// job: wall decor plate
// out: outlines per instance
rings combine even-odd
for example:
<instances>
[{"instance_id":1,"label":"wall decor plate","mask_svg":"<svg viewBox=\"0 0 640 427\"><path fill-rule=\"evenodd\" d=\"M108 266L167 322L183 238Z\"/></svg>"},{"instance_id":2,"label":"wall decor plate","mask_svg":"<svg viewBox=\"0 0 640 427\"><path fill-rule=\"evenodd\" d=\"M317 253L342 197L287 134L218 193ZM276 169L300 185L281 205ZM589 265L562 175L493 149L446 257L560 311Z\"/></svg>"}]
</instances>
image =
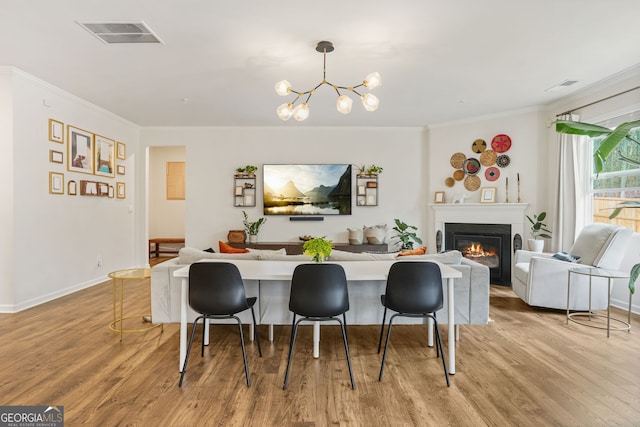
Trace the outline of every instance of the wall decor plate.
<instances>
[{"instance_id":1,"label":"wall decor plate","mask_svg":"<svg viewBox=\"0 0 640 427\"><path fill-rule=\"evenodd\" d=\"M465 179L464 184L465 188L470 191L475 191L479 189L477 188L480 188L481 181L479 177L475 176L467 176Z\"/></svg>"},{"instance_id":2,"label":"wall decor plate","mask_svg":"<svg viewBox=\"0 0 640 427\"><path fill-rule=\"evenodd\" d=\"M507 155L500 155L499 157L498 155L496 162L497 166L503 168L507 167L510 163L510 157Z\"/></svg>"},{"instance_id":3,"label":"wall decor plate","mask_svg":"<svg viewBox=\"0 0 640 427\"><path fill-rule=\"evenodd\" d=\"M445 180L445 185L448 187L453 187L455 183L455 182L454 178L450 177L447 177Z\"/></svg>"},{"instance_id":4,"label":"wall decor plate","mask_svg":"<svg viewBox=\"0 0 640 427\"><path fill-rule=\"evenodd\" d=\"M463 170L459 169L460 170L456 170L453 174L453 178L457 181L461 181L465 176L465 174Z\"/></svg>"},{"instance_id":5,"label":"wall decor plate","mask_svg":"<svg viewBox=\"0 0 640 427\"><path fill-rule=\"evenodd\" d=\"M493 150L499 153L503 153L509 150L511 146L512 142L509 136L505 134L499 134L492 139L491 146Z\"/></svg>"},{"instance_id":6,"label":"wall decor plate","mask_svg":"<svg viewBox=\"0 0 640 427\"><path fill-rule=\"evenodd\" d=\"M480 156L480 160L481 164L488 167L488 166L492 166L496 163L497 155L495 151L489 149L489 150L484 151Z\"/></svg>"},{"instance_id":7,"label":"wall decor plate","mask_svg":"<svg viewBox=\"0 0 640 427\"><path fill-rule=\"evenodd\" d=\"M465 160L463 167L465 174L470 175L475 175L479 172L481 167L480 163L477 159L473 158L468 158L470 159Z\"/></svg>"},{"instance_id":8,"label":"wall decor plate","mask_svg":"<svg viewBox=\"0 0 640 427\"><path fill-rule=\"evenodd\" d=\"M500 170L496 167L489 167L485 172L485 177L489 182L496 181L500 176Z\"/></svg>"},{"instance_id":9,"label":"wall decor plate","mask_svg":"<svg viewBox=\"0 0 640 427\"><path fill-rule=\"evenodd\" d=\"M476 139L472 144L471 150L475 153L481 153L485 151L487 147L487 146L486 142L482 139Z\"/></svg>"},{"instance_id":10,"label":"wall decor plate","mask_svg":"<svg viewBox=\"0 0 640 427\"><path fill-rule=\"evenodd\" d=\"M451 166L455 168L455 169L459 169L463 167L464 162L466 159L466 155L462 153L456 153L451 156L450 162Z\"/></svg>"}]
</instances>

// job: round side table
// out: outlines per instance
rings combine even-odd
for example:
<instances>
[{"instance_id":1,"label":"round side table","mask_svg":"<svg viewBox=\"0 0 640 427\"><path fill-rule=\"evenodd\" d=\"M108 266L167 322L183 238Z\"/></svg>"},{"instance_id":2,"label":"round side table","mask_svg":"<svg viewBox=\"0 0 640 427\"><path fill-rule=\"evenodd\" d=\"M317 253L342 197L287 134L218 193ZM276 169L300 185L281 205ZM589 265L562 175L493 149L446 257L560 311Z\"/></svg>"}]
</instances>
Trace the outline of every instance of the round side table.
<instances>
[{"instance_id":1,"label":"round side table","mask_svg":"<svg viewBox=\"0 0 640 427\"><path fill-rule=\"evenodd\" d=\"M120 339L121 341L124 333L128 333L143 332L160 326L163 331L163 324L157 324L149 323L147 327L132 329L124 329L123 321L127 319L139 318L144 321L150 318L150 313L124 316L123 299L125 283L129 281L140 281L151 277L151 268L133 268L131 269L118 270L108 274L108 278L112 279L113 301L113 321L108 325L112 331L120 333ZM119 295L119 304L117 301Z\"/></svg>"},{"instance_id":2,"label":"round side table","mask_svg":"<svg viewBox=\"0 0 640 427\"><path fill-rule=\"evenodd\" d=\"M582 266L583 267L575 267L568 270L567 305L567 324L571 321L584 326L607 330L607 337L610 337L610 330L630 331L631 325L631 310L632 296L630 293L627 322L610 316L612 280L617 279L629 279L629 274L624 272L602 269L602 268ZM588 311L576 311L570 314L569 305L571 290L571 281L572 275L579 275L588 276L589 280L589 307ZM607 280L608 290L608 294L607 311L606 315L594 312L591 308L591 301L592 279L595 278L603 278ZM606 318L606 326L591 323L592 317L597 317ZM611 326L612 321L621 326Z\"/></svg>"}]
</instances>

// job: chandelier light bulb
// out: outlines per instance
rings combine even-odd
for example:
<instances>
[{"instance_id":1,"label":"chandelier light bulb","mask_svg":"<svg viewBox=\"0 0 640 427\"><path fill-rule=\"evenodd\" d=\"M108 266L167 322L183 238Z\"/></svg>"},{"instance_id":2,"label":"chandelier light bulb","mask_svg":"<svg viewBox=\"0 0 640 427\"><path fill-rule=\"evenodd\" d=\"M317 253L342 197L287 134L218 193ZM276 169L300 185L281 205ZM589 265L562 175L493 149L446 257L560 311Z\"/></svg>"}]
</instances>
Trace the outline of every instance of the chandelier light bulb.
<instances>
[{"instance_id":1,"label":"chandelier light bulb","mask_svg":"<svg viewBox=\"0 0 640 427\"><path fill-rule=\"evenodd\" d=\"M344 114L348 114L351 112L353 101L352 99L345 95L340 95L337 100L337 109L340 113Z\"/></svg>"},{"instance_id":2,"label":"chandelier light bulb","mask_svg":"<svg viewBox=\"0 0 640 427\"><path fill-rule=\"evenodd\" d=\"M363 105L365 109L366 110L371 112L376 110L379 105L379 101L378 99L375 95L368 93L361 96L361 100Z\"/></svg>"},{"instance_id":3,"label":"chandelier light bulb","mask_svg":"<svg viewBox=\"0 0 640 427\"><path fill-rule=\"evenodd\" d=\"M277 109L277 114L280 119L284 121L286 121L290 119L293 113L293 105L290 103L285 103L280 105Z\"/></svg>"},{"instance_id":4,"label":"chandelier light bulb","mask_svg":"<svg viewBox=\"0 0 640 427\"><path fill-rule=\"evenodd\" d=\"M303 121L307 119L309 115L309 109L307 103L301 103L301 104L294 108L293 111L293 116L296 121Z\"/></svg>"},{"instance_id":5,"label":"chandelier light bulb","mask_svg":"<svg viewBox=\"0 0 640 427\"><path fill-rule=\"evenodd\" d=\"M291 84L286 80L282 80L277 83L276 82L275 89L276 93L281 96L284 96L288 95L291 89Z\"/></svg>"},{"instance_id":6,"label":"chandelier light bulb","mask_svg":"<svg viewBox=\"0 0 640 427\"><path fill-rule=\"evenodd\" d=\"M364 86L372 90L380 86L381 86L382 83L380 74L378 72L375 72L368 74L365 78L364 82Z\"/></svg>"}]
</instances>

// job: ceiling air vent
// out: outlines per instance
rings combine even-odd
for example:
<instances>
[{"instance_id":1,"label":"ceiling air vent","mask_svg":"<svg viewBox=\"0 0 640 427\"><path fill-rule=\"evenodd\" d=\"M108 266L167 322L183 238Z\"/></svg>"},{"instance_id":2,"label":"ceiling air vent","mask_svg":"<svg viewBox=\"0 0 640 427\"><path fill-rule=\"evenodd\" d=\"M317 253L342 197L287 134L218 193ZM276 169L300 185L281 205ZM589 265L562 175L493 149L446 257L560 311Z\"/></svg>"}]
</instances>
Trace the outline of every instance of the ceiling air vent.
<instances>
[{"instance_id":1,"label":"ceiling air vent","mask_svg":"<svg viewBox=\"0 0 640 427\"><path fill-rule=\"evenodd\" d=\"M84 23L78 22L78 24L107 44L128 43L163 43L146 25L144 22L102 22Z\"/></svg>"},{"instance_id":2,"label":"ceiling air vent","mask_svg":"<svg viewBox=\"0 0 640 427\"><path fill-rule=\"evenodd\" d=\"M564 81L559 83L549 88L545 89L545 91L550 92L565 88L571 86L579 81L573 80L566 80Z\"/></svg>"}]
</instances>

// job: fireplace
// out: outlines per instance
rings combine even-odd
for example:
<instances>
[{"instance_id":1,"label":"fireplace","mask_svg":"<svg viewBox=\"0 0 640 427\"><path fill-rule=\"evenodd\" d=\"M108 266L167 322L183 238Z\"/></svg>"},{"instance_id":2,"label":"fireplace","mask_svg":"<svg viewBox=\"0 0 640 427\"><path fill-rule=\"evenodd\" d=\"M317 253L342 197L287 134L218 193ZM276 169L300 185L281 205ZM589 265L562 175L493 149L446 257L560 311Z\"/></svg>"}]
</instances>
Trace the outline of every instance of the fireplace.
<instances>
[{"instance_id":1,"label":"fireplace","mask_svg":"<svg viewBox=\"0 0 640 427\"><path fill-rule=\"evenodd\" d=\"M490 278L491 284L511 286L511 224L485 224L463 223L445 223L445 248L459 250L464 257L485 265L490 268Z\"/></svg>"}]
</instances>

